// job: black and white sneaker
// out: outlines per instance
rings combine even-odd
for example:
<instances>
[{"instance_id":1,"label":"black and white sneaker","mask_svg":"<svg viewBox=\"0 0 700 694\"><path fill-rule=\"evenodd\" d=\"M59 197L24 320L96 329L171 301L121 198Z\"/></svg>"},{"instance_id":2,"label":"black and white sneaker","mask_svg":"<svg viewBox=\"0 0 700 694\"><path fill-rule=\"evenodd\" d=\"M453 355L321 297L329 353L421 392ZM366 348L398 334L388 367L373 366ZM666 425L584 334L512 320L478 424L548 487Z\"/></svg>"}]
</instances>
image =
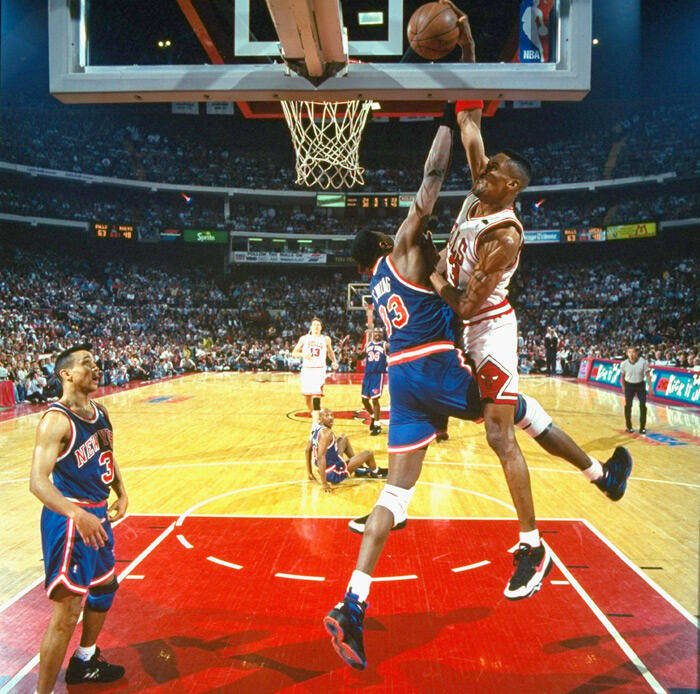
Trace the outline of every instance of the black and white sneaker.
<instances>
[{"instance_id":1,"label":"black and white sneaker","mask_svg":"<svg viewBox=\"0 0 700 694\"><path fill-rule=\"evenodd\" d=\"M627 481L631 473L633 464L631 455L625 447L620 446L615 448L613 454L603 466L603 476L593 482L596 486L612 500L617 501L621 499L625 493Z\"/></svg>"},{"instance_id":2,"label":"black and white sneaker","mask_svg":"<svg viewBox=\"0 0 700 694\"><path fill-rule=\"evenodd\" d=\"M544 579L551 569L553 564L551 554L544 544L534 547L522 542L514 554L514 563L516 569L504 591L504 596L511 600L517 600L529 597L539 590Z\"/></svg>"},{"instance_id":3,"label":"black and white sneaker","mask_svg":"<svg viewBox=\"0 0 700 694\"><path fill-rule=\"evenodd\" d=\"M351 531L359 534L363 534L365 529L366 523L369 517L369 514L352 520L348 524ZM407 520L405 519L391 528L392 531L401 529L405 528L407 524Z\"/></svg>"},{"instance_id":4,"label":"black and white sneaker","mask_svg":"<svg viewBox=\"0 0 700 694\"><path fill-rule=\"evenodd\" d=\"M360 602L357 595L348 591L343 601L337 604L326 616L323 621L325 629L332 636L332 645L337 654L349 665L354 668L362 670L366 665L366 659L363 642L363 620L367 606L367 602Z\"/></svg>"},{"instance_id":5,"label":"black and white sneaker","mask_svg":"<svg viewBox=\"0 0 700 694\"><path fill-rule=\"evenodd\" d=\"M388 468L377 467L376 470L370 472L369 477L375 479L386 479L388 475Z\"/></svg>"},{"instance_id":6,"label":"black and white sneaker","mask_svg":"<svg viewBox=\"0 0 700 694\"><path fill-rule=\"evenodd\" d=\"M125 668L119 665L110 664L101 656L99 647L96 647L94 655L87 661L78 658L74 655L70 660L65 675L65 680L67 684L78 684L88 682L96 682L107 683L115 681L123 677L125 673Z\"/></svg>"},{"instance_id":7,"label":"black and white sneaker","mask_svg":"<svg viewBox=\"0 0 700 694\"><path fill-rule=\"evenodd\" d=\"M378 424L372 424L370 427L370 432L369 432L371 436L376 436L381 434L382 430L381 425L377 423Z\"/></svg>"}]
</instances>

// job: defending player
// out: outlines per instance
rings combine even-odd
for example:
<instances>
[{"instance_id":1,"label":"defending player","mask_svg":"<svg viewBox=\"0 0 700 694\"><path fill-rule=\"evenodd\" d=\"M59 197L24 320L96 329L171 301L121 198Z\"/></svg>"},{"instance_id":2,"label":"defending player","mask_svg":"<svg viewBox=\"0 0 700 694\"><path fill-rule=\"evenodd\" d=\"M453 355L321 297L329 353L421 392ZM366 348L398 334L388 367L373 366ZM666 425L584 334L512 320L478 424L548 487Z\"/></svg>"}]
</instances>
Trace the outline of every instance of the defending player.
<instances>
[{"instance_id":1,"label":"defending player","mask_svg":"<svg viewBox=\"0 0 700 694\"><path fill-rule=\"evenodd\" d=\"M326 377L326 369L327 357L330 356L332 369L337 370L338 364L333 349L330 337L322 334L322 323L320 319L313 318L310 325L310 331L300 338L292 353L293 357L302 359L302 365L300 375L302 395L305 397L306 405L311 413L313 422L317 422L321 405L321 400Z\"/></svg>"},{"instance_id":2,"label":"defending player","mask_svg":"<svg viewBox=\"0 0 700 694\"><path fill-rule=\"evenodd\" d=\"M312 430L306 450L306 457L307 475L309 480L315 480L312 464L318 469L320 482L324 492L332 492L332 486L340 483L360 470L365 469L368 477L377 478L385 478L387 474L387 468L378 468L372 451L366 450L356 454L347 436L336 436L333 430L334 417L332 412L325 407L319 414L319 422L312 424ZM369 469L368 473L365 466Z\"/></svg>"},{"instance_id":3,"label":"defending player","mask_svg":"<svg viewBox=\"0 0 700 694\"><path fill-rule=\"evenodd\" d=\"M381 412L380 400L387 378L387 344L383 339L382 330L374 327L374 309L371 303L367 307L367 327L364 348L360 355L365 357L365 367L361 391L363 406L371 417L370 430L370 435L377 435L381 433L381 426L380 422Z\"/></svg>"},{"instance_id":4,"label":"defending player","mask_svg":"<svg viewBox=\"0 0 700 694\"><path fill-rule=\"evenodd\" d=\"M115 681L124 675L124 667L107 663L101 656L96 642L119 585L115 576L114 540L110 524L126 515L128 500L122 477L113 455L112 442L112 426L105 408L89 399L89 395L98 388L99 371L87 343L60 352L54 369L63 383L63 396L46 410L38 426L30 479L30 489L44 505L41 518L41 532L45 571L45 586L48 597L53 601L53 614L41 645L37 691L41 694L52 691L80 613L82 600L86 596L80 645L70 660L65 677L67 684ZM118 499L107 509L110 489L115 491Z\"/></svg>"},{"instance_id":5,"label":"defending player","mask_svg":"<svg viewBox=\"0 0 700 694\"><path fill-rule=\"evenodd\" d=\"M434 248L425 233L427 223L448 168L452 144L452 132L456 125L453 107L448 104L425 163L423 180L406 218L399 229L394 242L388 235L372 232L359 232L353 244L353 255L364 268L376 260L370 285L373 303L384 323L389 343L389 386L391 402L391 418L388 437L389 467L388 479L367 522L357 563L344 598L323 620L339 656L354 668L363 669L366 664L362 635L362 627L372 573L391 528L403 522L419 476L426 449L446 415L467 419L479 417L478 392L464 363L454 345L451 311L430 288L429 273L435 262ZM425 258L424 249L433 254Z\"/></svg>"}]
</instances>

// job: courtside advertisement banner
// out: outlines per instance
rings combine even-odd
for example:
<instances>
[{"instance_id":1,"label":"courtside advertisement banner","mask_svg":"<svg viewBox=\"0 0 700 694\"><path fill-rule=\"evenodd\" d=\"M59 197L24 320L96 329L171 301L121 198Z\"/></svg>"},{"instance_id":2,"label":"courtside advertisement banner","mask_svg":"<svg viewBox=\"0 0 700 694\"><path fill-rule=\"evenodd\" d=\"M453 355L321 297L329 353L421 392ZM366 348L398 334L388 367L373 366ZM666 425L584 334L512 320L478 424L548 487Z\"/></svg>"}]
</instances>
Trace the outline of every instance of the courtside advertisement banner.
<instances>
[{"instance_id":1,"label":"courtside advertisement banner","mask_svg":"<svg viewBox=\"0 0 700 694\"><path fill-rule=\"evenodd\" d=\"M606 232L606 237L608 241L613 240L619 240L641 238L653 237L657 235L657 226L656 222L644 222L640 223L612 226L607 227Z\"/></svg>"},{"instance_id":2,"label":"courtside advertisement banner","mask_svg":"<svg viewBox=\"0 0 700 694\"><path fill-rule=\"evenodd\" d=\"M650 372L652 387L648 395L654 400L676 405L695 406L700 406L700 373L678 368L658 365L650 365ZM615 389L621 392L620 361L604 359L583 359L579 371L578 380L599 386Z\"/></svg>"}]
</instances>

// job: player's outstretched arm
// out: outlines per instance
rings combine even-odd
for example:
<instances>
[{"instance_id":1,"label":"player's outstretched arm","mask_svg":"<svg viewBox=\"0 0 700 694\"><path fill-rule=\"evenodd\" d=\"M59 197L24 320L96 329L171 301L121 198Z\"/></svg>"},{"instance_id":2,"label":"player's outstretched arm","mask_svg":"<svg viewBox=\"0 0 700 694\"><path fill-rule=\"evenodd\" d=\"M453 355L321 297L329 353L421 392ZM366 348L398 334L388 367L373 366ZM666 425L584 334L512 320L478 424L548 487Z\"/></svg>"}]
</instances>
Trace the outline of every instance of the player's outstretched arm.
<instances>
[{"instance_id":1,"label":"player's outstretched arm","mask_svg":"<svg viewBox=\"0 0 700 694\"><path fill-rule=\"evenodd\" d=\"M468 161L472 177L472 183L482 173L488 162L485 151L481 130L482 107L473 101L472 107L464 108L457 113L457 121L460 132L460 136ZM448 4L458 18L458 24L460 31L457 42L462 48L461 62L475 63L475 44L467 15L449 0L440 0L441 4ZM461 106L468 106L468 102L464 102ZM460 110L460 102L456 105Z\"/></svg>"},{"instance_id":2,"label":"player's outstretched arm","mask_svg":"<svg viewBox=\"0 0 700 694\"><path fill-rule=\"evenodd\" d=\"M107 535L99 519L95 516L88 513L62 495L53 484L49 477L66 442L70 442L72 437L72 428L66 416L58 412L48 412L38 425L30 475L30 491L50 510L73 519L77 530L84 542L96 549L104 545L107 539Z\"/></svg>"},{"instance_id":3,"label":"player's outstretched arm","mask_svg":"<svg viewBox=\"0 0 700 694\"><path fill-rule=\"evenodd\" d=\"M521 243L520 232L514 226L503 226L486 232L477 248L477 262L466 288L462 290L452 287L441 274L434 270L429 279L434 289L441 297L457 314L462 319L467 319L474 315L494 290L505 270L512 266L517 258Z\"/></svg>"},{"instance_id":4,"label":"player's outstretched arm","mask_svg":"<svg viewBox=\"0 0 700 694\"><path fill-rule=\"evenodd\" d=\"M315 481L312 468L312 445L311 440L309 440L306 447L305 452L305 457L307 474L308 480Z\"/></svg>"},{"instance_id":5,"label":"player's outstretched arm","mask_svg":"<svg viewBox=\"0 0 700 694\"><path fill-rule=\"evenodd\" d=\"M423 234L448 171L451 157L453 127L454 123L453 112L453 104L448 103L424 166L424 177L407 216L398 231L395 241L395 248L403 247L403 251L416 244L418 237Z\"/></svg>"}]
</instances>

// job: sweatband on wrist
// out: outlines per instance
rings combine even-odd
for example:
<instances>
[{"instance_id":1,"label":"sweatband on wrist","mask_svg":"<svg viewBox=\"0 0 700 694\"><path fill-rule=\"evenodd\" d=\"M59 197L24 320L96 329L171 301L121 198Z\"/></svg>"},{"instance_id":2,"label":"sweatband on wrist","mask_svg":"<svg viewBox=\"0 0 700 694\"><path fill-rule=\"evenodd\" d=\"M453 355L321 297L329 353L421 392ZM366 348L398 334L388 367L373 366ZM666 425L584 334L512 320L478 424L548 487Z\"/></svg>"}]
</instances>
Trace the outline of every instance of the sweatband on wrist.
<instances>
[{"instance_id":1,"label":"sweatband on wrist","mask_svg":"<svg viewBox=\"0 0 700 694\"><path fill-rule=\"evenodd\" d=\"M447 102L445 107L441 118L439 124L449 127L451 129L456 129L457 125L456 118L456 112L454 107L453 102Z\"/></svg>"}]
</instances>

